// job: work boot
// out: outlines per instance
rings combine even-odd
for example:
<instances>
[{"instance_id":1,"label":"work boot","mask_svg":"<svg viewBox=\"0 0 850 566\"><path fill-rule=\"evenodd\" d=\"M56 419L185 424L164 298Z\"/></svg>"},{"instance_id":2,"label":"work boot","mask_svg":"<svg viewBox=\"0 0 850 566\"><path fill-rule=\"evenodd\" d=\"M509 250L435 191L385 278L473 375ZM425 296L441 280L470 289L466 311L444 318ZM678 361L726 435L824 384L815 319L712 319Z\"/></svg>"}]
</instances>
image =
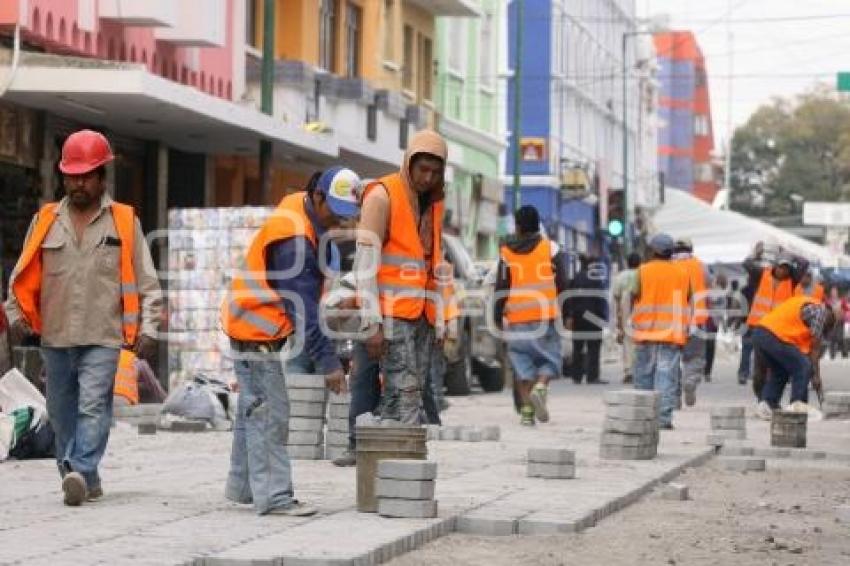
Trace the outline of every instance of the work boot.
<instances>
[{"instance_id":1,"label":"work boot","mask_svg":"<svg viewBox=\"0 0 850 566\"><path fill-rule=\"evenodd\" d=\"M747 376L745 375L738 375L738 383L741 385L746 385L747 381Z\"/></svg>"},{"instance_id":2,"label":"work boot","mask_svg":"<svg viewBox=\"0 0 850 566\"><path fill-rule=\"evenodd\" d=\"M696 401L696 386L688 386L687 384L684 388L684 392L685 404L689 407L695 406Z\"/></svg>"},{"instance_id":3,"label":"work boot","mask_svg":"<svg viewBox=\"0 0 850 566\"><path fill-rule=\"evenodd\" d=\"M64 495L64 504L68 506L80 506L86 498L87 494L87 490L86 481L80 473L76 472L69 472L62 480L62 488Z\"/></svg>"},{"instance_id":4,"label":"work boot","mask_svg":"<svg viewBox=\"0 0 850 566\"><path fill-rule=\"evenodd\" d=\"M547 406L547 402L548 390L546 385L542 383L537 383L533 388L530 394L530 400L534 410L534 414L541 423L545 423L549 421L549 416Z\"/></svg>"},{"instance_id":5,"label":"work boot","mask_svg":"<svg viewBox=\"0 0 850 566\"><path fill-rule=\"evenodd\" d=\"M356 452L352 449L348 449L343 454L332 460L333 465L340 467L351 467L356 465Z\"/></svg>"},{"instance_id":6,"label":"work boot","mask_svg":"<svg viewBox=\"0 0 850 566\"><path fill-rule=\"evenodd\" d=\"M765 401L760 401L757 406L756 411L756 416L760 419L768 421L772 420L773 411L769 404Z\"/></svg>"},{"instance_id":7,"label":"work boot","mask_svg":"<svg viewBox=\"0 0 850 566\"><path fill-rule=\"evenodd\" d=\"M533 406L529 405L523 405L520 412L521 416L520 424L524 426L535 426L535 415Z\"/></svg>"},{"instance_id":8,"label":"work boot","mask_svg":"<svg viewBox=\"0 0 850 566\"><path fill-rule=\"evenodd\" d=\"M303 517L315 515L318 511L318 509L306 503L295 500L288 506L271 509L267 514L270 515L277 515L297 517Z\"/></svg>"},{"instance_id":9,"label":"work boot","mask_svg":"<svg viewBox=\"0 0 850 566\"><path fill-rule=\"evenodd\" d=\"M86 497L87 502L94 502L98 501L102 498L104 494L103 490L101 486L98 486L88 490Z\"/></svg>"}]
</instances>

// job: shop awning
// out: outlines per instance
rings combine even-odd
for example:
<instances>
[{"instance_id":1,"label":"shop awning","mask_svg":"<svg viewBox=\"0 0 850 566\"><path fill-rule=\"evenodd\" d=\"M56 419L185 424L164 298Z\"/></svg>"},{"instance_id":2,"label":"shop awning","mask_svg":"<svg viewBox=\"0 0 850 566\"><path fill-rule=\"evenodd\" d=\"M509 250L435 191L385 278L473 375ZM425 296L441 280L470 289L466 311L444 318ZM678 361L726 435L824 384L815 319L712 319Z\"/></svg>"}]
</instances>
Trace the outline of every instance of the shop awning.
<instances>
[{"instance_id":1,"label":"shop awning","mask_svg":"<svg viewBox=\"0 0 850 566\"><path fill-rule=\"evenodd\" d=\"M334 139L326 135L307 132L297 125L290 125L262 114L252 107L242 106L152 74L143 65L28 53L21 56L21 62L13 81L3 98L23 106L47 111L89 125L106 128L122 135L163 142L172 147L186 151L217 154L257 154L259 140L266 139L275 142L275 154L284 159L317 163L339 156L339 147Z\"/></svg>"}]
</instances>

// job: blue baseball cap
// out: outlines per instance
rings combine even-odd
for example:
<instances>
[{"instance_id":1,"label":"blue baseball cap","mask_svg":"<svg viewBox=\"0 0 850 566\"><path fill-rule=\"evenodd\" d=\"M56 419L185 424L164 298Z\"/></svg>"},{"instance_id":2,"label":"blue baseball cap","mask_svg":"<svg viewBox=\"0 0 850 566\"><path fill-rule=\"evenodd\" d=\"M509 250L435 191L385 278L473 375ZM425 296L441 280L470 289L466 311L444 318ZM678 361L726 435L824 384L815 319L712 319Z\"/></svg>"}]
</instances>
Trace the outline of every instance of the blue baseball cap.
<instances>
[{"instance_id":1,"label":"blue baseball cap","mask_svg":"<svg viewBox=\"0 0 850 566\"><path fill-rule=\"evenodd\" d=\"M663 255L669 255L675 250L675 242L673 238L667 234L663 233L658 233L651 238L648 243L649 247L656 253Z\"/></svg>"},{"instance_id":2,"label":"blue baseball cap","mask_svg":"<svg viewBox=\"0 0 850 566\"><path fill-rule=\"evenodd\" d=\"M357 217L360 210L357 197L361 181L360 177L352 170L339 166L326 169L321 175L316 186L316 191L325 195L327 203L331 211L335 216L346 219Z\"/></svg>"}]
</instances>

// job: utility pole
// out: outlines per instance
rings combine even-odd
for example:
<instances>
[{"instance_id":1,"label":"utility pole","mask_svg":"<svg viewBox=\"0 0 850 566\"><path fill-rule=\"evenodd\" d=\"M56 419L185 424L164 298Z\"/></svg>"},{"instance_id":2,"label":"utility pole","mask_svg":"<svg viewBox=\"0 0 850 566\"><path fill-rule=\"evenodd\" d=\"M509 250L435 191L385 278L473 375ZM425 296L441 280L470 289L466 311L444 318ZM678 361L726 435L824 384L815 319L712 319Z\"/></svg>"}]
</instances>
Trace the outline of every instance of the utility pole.
<instances>
[{"instance_id":1,"label":"utility pole","mask_svg":"<svg viewBox=\"0 0 850 566\"><path fill-rule=\"evenodd\" d=\"M263 19L263 50L261 74L261 111L269 116L273 115L273 104L275 41L275 6L276 0L264 0ZM271 141L266 139L260 139L260 146L259 160L260 174L261 200L260 204L268 204L271 191L271 169L273 153L273 145Z\"/></svg>"},{"instance_id":2,"label":"utility pole","mask_svg":"<svg viewBox=\"0 0 850 566\"><path fill-rule=\"evenodd\" d=\"M521 138L521 105L522 89L521 85L522 75L522 57L524 17L524 0L514 0L516 7L516 29L514 79L514 100L513 131L514 141L513 170L513 211L516 212L521 207L521 170L521 148L520 144Z\"/></svg>"}]
</instances>

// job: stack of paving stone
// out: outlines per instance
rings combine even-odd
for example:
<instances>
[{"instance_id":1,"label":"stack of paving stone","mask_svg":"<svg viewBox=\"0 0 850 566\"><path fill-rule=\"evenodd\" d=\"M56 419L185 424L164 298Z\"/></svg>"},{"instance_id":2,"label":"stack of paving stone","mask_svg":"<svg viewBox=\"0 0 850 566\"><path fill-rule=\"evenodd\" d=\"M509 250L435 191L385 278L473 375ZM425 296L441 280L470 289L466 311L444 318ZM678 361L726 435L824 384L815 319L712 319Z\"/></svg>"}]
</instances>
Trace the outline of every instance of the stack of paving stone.
<instances>
[{"instance_id":1,"label":"stack of paving stone","mask_svg":"<svg viewBox=\"0 0 850 566\"><path fill-rule=\"evenodd\" d=\"M332 460L341 456L348 450L349 440L349 423L348 418L351 398L349 393L339 395L331 392L329 396L328 410L327 433L325 439L326 444L325 453L326 458Z\"/></svg>"},{"instance_id":2,"label":"stack of paving stone","mask_svg":"<svg viewBox=\"0 0 850 566\"><path fill-rule=\"evenodd\" d=\"M659 436L658 428L659 394L653 391L629 390L607 391L603 397L606 407L606 416L601 437L600 457L604 459L627 460L645 460L654 458L657 454L657 448Z\"/></svg>"},{"instance_id":3,"label":"stack of paving stone","mask_svg":"<svg viewBox=\"0 0 850 566\"><path fill-rule=\"evenodd\" d=\"M296 460L319 460L324 458L324 422L327 393L324 376L312 374L293 374L286 377L290 408L289 427L287 450L289 457Z\"/></svg>"},{"instance_id":4,"label":"stack of paving stone","mask_svg":"<svg viewBox=\"0 0 850 566\"><path fill-rule=\"evenodd\" d=\"M744 407L712 407L710 413L710 418L712 433L709 437L709 444L722 444L722 442L716 443L712 443L712 438L742 440L746 438L746 420Z\"/></svg>"},{"instance_id":5,"label":"stack of paving stone","mask_svg":"<svg viewBox=\"0 0 850 566\"><path fill-rule=\"evenodd\" d=\"M845 391L826 392L824 396L824 402L822 408L825 418L840 419L850 419L850 392Z\"/></svg>"},{"instance_id":6,"label":"stack of paving stone","mask_svg":"<svg viewBox=\"0 0 850 566\"><path fill-rule=\"evenodd\" d=\"M375 481L375 494L378 500L378 514L385 517L402 518L433 518L437 516L437 502L434 498L437 469L436 462L421 460L379 460L377 468L377 477Z\"/></svg>"},{"instance_id":7,"label":"stack of paving stone","mask_svg":"<svg viewBox=\"0 0 850 566\"><path fill-rule=\"evenodd\" d=\"M428 425L428 440L440 440L470 442L493 441L500 441L500 427L497 425L491 425L482 427L466 426L440 426Z\"/></svg>"},{"instance_id":8,"label":"stack of paving stone","mask_svg":"<svg viewBox=\"0 0 850 566\"><path fill-rule=\"evenodd\" d=\"M575 451L564 449L534 448L529 448L527 459L527 477L533 477L551 479L575 479Z\"/></svg>"}]
</instances>

